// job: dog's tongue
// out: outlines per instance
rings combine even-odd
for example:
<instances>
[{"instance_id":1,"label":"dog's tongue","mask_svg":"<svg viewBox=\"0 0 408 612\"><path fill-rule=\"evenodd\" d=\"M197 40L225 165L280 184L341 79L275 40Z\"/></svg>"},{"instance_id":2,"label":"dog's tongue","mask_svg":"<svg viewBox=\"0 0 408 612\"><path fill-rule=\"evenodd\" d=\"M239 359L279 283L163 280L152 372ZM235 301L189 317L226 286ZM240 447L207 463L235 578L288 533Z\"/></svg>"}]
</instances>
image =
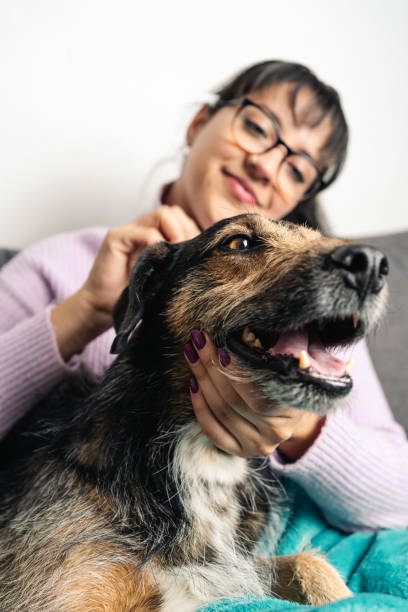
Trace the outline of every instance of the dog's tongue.
<instances>
[{"instance_id":1,"label":"dog's tongue","mask_svg":"<svg viewBox=\"0 0 408 612\"><path fill-rule=\"evenodd\" d=\"M346 370L346 363L330 354L324 347L318 338L310 339L307 331L295 331L283 332L274 346L267 351L271 354L281 354L292 355L299 359L301 350L306 350L310 360L310 365L316 372L326 376L335 376L340 377L344 375Z\"/></svg>"}]
</instances>

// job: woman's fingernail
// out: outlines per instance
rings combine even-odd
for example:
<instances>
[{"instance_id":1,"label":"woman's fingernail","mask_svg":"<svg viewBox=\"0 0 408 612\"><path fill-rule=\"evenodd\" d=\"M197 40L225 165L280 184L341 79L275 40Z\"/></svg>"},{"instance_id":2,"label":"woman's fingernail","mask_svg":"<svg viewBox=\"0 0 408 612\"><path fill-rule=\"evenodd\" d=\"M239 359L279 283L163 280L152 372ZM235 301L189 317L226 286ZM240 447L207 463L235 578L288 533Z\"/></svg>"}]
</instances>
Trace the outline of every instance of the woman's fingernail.
<instances>
[{"instance_id":1,"label":"woman's fingernail","mask_svg":"<svg viewBox=\"0 0 408 612\"><path fill-rule=\"evenodd\" d=\"M198 384L195 378L193 377L191 377L189 383L191 392L194 394L198 392Z\"/></svg>"},{"instance_id":2,"label":"woman's fingernail","mask_svg":"<svg viewBox=\"0 0 408 612\"><path fill-rule=\"evenodd\" d=\"M217 349L219 361L223 367L227 367L230 363L231 359L229 354L225 349L221 348Z\"/></svg>"},{"instance_id":3,"label":"woman's fingernail","mask_svg":"<svg viewBox=\"0 0 408 612\"><path fill-rule=\"evenodd\" d=\"M193 330L191 333L191 336L196 347L196 348L200 350L205 346L206 342L205 336L203 335L201 331L197 330Z\"/></svg>"},{"instance_id":4,"label":"woman's fingernail","mask_svg":"<svg viewBox=\"0 0 408 612\"><path fill-rule=\"evenodd\" d=\"M186 344L184 347L184 352L187 358L190 363L194 363L198 361L199 358L197 353L193 346L190 344Z\"/></svg>"}]
</instances>

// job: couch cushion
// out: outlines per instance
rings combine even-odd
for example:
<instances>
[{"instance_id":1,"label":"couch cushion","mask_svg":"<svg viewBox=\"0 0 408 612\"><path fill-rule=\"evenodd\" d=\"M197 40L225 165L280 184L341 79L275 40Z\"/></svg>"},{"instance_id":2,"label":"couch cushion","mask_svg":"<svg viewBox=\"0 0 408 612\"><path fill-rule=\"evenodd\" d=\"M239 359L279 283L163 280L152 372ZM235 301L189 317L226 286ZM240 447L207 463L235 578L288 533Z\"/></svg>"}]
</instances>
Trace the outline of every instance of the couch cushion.
<instances>
[{"instance_id":1,"label":"couch cushion","mask_svg":"<svg viewBox=\"0 0 408 612\"><path fill-rule=\"evenodd\" d=\"M386 235L358 240L376 247L383 251L389 260L390 265L389 282L389 300L387 313L377 331L368 340L369 349L378 374L396 419L408 430L408 368L407 364L408 348L408 232Z\"/></svg>"},{"instance_id":2,"label":"couch cushion","mask_svg":"<svg viewBox=\"0 0 408 612\"><path fill-rule=\"evenodd\" d=\"M17 253L18 251L11 249L6 249L2 248L1 250L0 248L0 267L3 265Z\"/></svg>"}]
</instances>

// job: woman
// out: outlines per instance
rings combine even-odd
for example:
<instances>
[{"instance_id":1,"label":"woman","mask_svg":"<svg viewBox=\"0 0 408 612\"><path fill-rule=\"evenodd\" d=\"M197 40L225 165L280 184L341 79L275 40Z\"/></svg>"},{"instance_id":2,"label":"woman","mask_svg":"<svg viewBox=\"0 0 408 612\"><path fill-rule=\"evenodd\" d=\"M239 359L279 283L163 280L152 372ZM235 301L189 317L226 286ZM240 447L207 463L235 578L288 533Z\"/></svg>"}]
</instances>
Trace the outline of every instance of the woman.
<instances>
[{"instance_id":1,"label":"woman","mask_svg":"<svg viewBox=\"0 0 408 612\"><path fill-rule=\"evenodd\" d=\"M88 230L51 238L19 255L0 274L0 299L5 316L1 324L0 390L2 397L0 424L3 433L34 404L38 397L83 363L99 374L110 364L109 348L113 338L111 310L127 281L129 270L145 246L164 239L175 242L191 238L220 219L251 210L276 220L292 215L292 220L307 220L316 225L312 197L333 181L343 165L347 142L347 128L336 92L322 83L305 67L284 62L263 62L244 71L218 91L217 103L201 108L189 125L186 138L189 151L179 177L163 189L159 207L134 222L105 233L104 229ZM276 412L257 396L254 386L234 383L219 370L233 365L226 350L217 351L204 330L192 330L192 341L184 349L192 371L191 398L194 411L205 433L223 450L243 456L270 454L274 469L303 485L332 524L345 529L399 527L408 525L408 478L403 467L408 458L408 445L402 429L393 419L363 343L356 350L356 392L349 404L325 418L287 407Z\"/></svg>"}]
</instances>

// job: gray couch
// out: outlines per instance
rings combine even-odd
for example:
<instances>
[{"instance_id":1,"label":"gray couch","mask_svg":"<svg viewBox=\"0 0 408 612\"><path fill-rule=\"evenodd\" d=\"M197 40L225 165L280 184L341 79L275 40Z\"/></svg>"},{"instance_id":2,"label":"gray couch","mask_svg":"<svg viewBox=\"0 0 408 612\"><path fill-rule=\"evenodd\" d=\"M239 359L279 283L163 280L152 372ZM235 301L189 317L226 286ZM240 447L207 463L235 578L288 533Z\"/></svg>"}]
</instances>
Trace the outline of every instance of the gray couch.
<instances>
[{"instance_id":1,"label":"gray couch","mask_svg":"<svg viewBox=\"0 0 408 612\"><path fill-rule=\"evenodd\" d=\"M408 333L408 232L379 236L357 240L379 248L386 254L390 262L390 272L389 281L390 295L388 312L379 329L368 341L373 361L392 409L396 418L405 428L408 433ZM16 251L5 249L0 249L0 266L13 256Z\"/></svg>"},{"instance_id":2,"label":"gray couch","mask_svg":"<svg viewBox=\"0 0 408 612\"><path fill-rule=\"evenodd\" d=\"M368 343L373 361L387 397L396 419L403 424L408 434L408 274L408 232L386 235L360 240L380 249L387 255L390 263L389 286L389 304L387 313L377 332L368 339Z\"/></svg>"}]
</instances>

